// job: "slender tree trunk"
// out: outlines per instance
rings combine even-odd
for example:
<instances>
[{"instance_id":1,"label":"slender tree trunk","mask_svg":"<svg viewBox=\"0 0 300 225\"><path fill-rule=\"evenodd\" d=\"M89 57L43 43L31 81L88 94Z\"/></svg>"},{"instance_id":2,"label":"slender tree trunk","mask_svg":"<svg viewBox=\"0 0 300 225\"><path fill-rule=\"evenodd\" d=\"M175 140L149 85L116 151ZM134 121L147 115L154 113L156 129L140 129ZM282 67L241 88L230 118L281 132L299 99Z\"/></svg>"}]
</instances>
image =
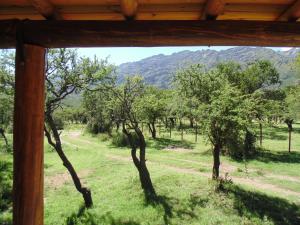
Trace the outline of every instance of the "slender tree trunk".
<instances>
[{"instance_id":1,"label":"slender tree trunk","mask_svg":"<svg viewBox=\"0 0 300 225\"><path fill-rule=\"evenodd\" d=\"M197 123L195 123L195 142L197 142L198 131L197 128Z\"/></svg>"},{"instance_id":2,"label":"slender tree trunk","mask_svg":"<svg viewBox=\"0 0 300 225\"><path fill-rule=\"evenodd\" d=\"M159 120L159 130L158 133L159 131L159 136L161 136L161 120Z\"/></svg>"},{"instance_id":3,"label":"slender tree trunk","mask_svg":"<svg viewBox=\"0 0 300 225\"><path fill-rule=\"evenodd\" d=\"M181 141L183 141L183 131L182 120L180 120L180 124L181 136Z\"/></svg>"},{"instance_id":4,"label":"slender tree trunk","mask_svg":"<svg viewBox=\"0 0 300 225\"><path fill-rule=\"evenodd\" d=\"M262 131L262 124L263 123L259 122L260 136L260 147L262 147L263 134Z\"/></svg>"},{"instance_id":5,"label":"slender tree trunk","mask_svg":"<svg viewBox=\"0 0 300 225\"><path fill-rule=\"evenodd\" d=\"M288 150L290 154L291 151L291 137L292 129L289 128L288 130L289 134L289 141Z\"/></svg>"},{"instance_id":6,"label":"slender tree trunk","mask_svg":"<svg viewBox=\"0 0 300 225\"><path fill-rule=\"evenodd\" d=\"M216 180L217 179L219 178L219 174L220 158L220 146L221 145L217 144L214 146L213 153L213 160L214 160L213 164L213 168L212 179Z\"/></svg>"},{"instance_id":7,"label":"slender tree trunk","mask_svg":"<svg viewBox=\"0 0 300 225\"><path fill-rule=\"evenodd\" d=\"M156 139L156 132L155 123L153 122L149 123L148 124L149 130L153 139Z\"/></svg>"},{"instance_id":8,"label":"slender tree trunk","mask_svg":"<svg viewBox=\"0 0 300 225\"><path fill-rule=\"evenodd\" d=\"M169 129L169 135L171 139L172 136L172 126L170 124Z\"/></svg>"},{"instance_id":9,"label":"slender tree trunk","mask_svg":"<svg viewBox=\"0 0 300 225\"><path fill-rule=\"evenodd\" d=\"M0 128L0 133L2 137L3 137L6 144L7 147L8 145L8 141L6 137L4 129Z\"/></svg>"},{"instance_id":10,"label":"slender tree trunk","mask_svg":"<svg viewBox=\"0 0 300 225\"><path fill-rule=\"evenodd\" d=\"M191 118L189 118L190 122L190 128L194 128L194 120L191 116Z\"/></svg>"},{"instance_id":11,"label":"slender tree trunk","mask_svg":"<svg viewBox=\"0 0 300 225\"><path fill-rule=\"evenodd\" d=\"M285 119L285 120L286 125L287 123L289 136L288 140L289 138L288 151L290 154L291 150L291 135L293 127L292 128L293 123L293 119Z\"/></svg>"},{"instance_id":12,"label":"slender tree trunk","mask_svg":"<svg viewBox=\"0 0 300 225\"><path fill-rule=\"evenodd\" d=\"M139 139L139 143L140 157L138 158L136 154L136 150L137 150L135 145L131 134L126 130L124 124L123 127L123 131L124 133L127 137L131 146L131 156L135 166L137 169L139 173L139 175L141 186L144 191L146 198L156 197L156 193L151 179L150 174L146 165L146 157L145 159L146 151L146 144L144 136L140 130L138 129L140 128L135 128L135 131Z\"/></svg>"},{"instance_id":13,"label":"slender tree trunk","mask_svg":"<svg viewBox=\"0 0 300 225\"><path fill-rule=\"evenodd\" d=\"M174 127L175 126L175 122L174 118L171 117L170 119L171 125L170 126Z\"/></svg>"},{"instance_id":14,"label":"slender tree trunk","mask_svg":"<svg viewBox=\"0 0 300 225\"><path fill-rule=\"evenodd\" d=\"M51 144L55 149L59 156L63 162L63 165L66 167L70 174L72 178L74 184L78 192L82 194L85 204L85 205L88 209L90 207L94 204L93 203L91 195L91 191L87 188L82 186L80 179L77 174L73 166L66 156L63 151L59 134L57 130L53 119L51 115L52 114L46 113L46 121L50 128L52 132L55 142L55 143L52 142L50 133L45 128L45 132L48 139L49 144Z\"/></svg>"}]
</instances>

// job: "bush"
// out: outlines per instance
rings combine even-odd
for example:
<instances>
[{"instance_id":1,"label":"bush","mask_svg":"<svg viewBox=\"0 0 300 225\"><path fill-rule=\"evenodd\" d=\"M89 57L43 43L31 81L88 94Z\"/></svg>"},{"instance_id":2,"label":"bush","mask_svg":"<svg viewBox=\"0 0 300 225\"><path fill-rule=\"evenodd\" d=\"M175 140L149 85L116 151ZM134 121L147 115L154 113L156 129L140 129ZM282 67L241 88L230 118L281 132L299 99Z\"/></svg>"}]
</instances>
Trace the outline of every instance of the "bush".
<instances>
[{"instance_id":1,"label":"bush","mask_svg":"<svg viewBox=\"0 0 300 225\"><path fill-rule=\"evenodd\" d=\"M112 135L112 144L118 147L131 147L128 140L127 136L125 134L117 132ZM133 132L131 133L134 141L135 146L138 147L139 145L139 143L138 136Z\"/></svg>"},{"instance_id":2,"label":"bush","mask_svg":"<svg viewBox=\"0 0 300 225\"><path fill-rule=\"evenodd\" d=\"M112 144L116 146L117 147L124 147L128 146L129 148L129 145L126 135L122 133L116 132L118 133L114 133L112 136Z\"/></svg>"},{"instance_id":3,"label":"bush","mask_svg":"<svg viewBox=\"0 0 300 225\"><path fill-rule=\"evenodd\" d=\"M109 134L99 134L99 136L98 136L101 142L105 142L109 140L111 137Z\"/></svg>"},{"instance_id":4,"label":"bush","mask_svg":"<svg viewBox=\"0 0 300 225\"><path fill-rule=\"evenodd\" d=\"M101 123L93 122L89 121L86 128L88 132L92 134L105 133L111 133L111 129L112 127L111 123L108 122L104 123L105 122Z\"/></svg>"},{"instance_id":5,"label":"bush","mask_svg":"<svg viewBox=\"0 0 300 225\"><path fill-rule=\"evenodd\" d=\"M13 174L12 173L12 163L5 161L0 161L0 194L1 198L0 205L0 215L11 211L12 207L12 178ZM1 221L0 225L1 224L9 224L9 221L5 221L8 223L4 223L4 221ZM7 219L2 218L1 220L5 220Z\"/></svg>"}]
</instances>

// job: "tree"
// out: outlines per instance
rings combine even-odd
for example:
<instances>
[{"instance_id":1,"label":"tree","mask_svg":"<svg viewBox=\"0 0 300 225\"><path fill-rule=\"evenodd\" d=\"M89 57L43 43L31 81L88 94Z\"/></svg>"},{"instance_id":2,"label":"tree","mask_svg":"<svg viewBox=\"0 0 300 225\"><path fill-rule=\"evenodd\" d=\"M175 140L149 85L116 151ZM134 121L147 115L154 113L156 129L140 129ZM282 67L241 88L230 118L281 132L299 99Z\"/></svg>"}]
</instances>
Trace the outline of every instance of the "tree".
<instances>
[{"instance_id":1,"label":"tree","mask_svg":"<svg viewBox=\"0 0 300 225\"><path fill-rule=\"evenodd\" d=\"M284 121L288 127L288 132L289 136L288 141L289 139L288 146L288 151L291 152L291 136L293 128L293 124L295 120L299 118L300 105L299 101L300 97L300 86L296 86L294 87L290 87L286 89L285 109L284 112Z\"/></svg>"},{"instance_id":2,"label":"tree","mask_svg":"<svg viewBox=\"0 0 300 225\"><path fill-rule=\"evenodd\" d=\"M2 50L0 53L0 134L3 138L5 142L7 148L8 150L8 141L5 132L8 127L12 125L13 115L13 109L14 87L14 54L12 51Z\"/></svg>"},{"instance_id":3,"label":"tree","mask_svg":"<svg viewBox=\"0 0 300 225\"><path fill-rule=\"evenodd\" d=\"M241 93L240 90L227 83L219 89L212 92L210 101L208 103L204 103L200 108L199 116L201 117L200 122L202 131L207 137L213 146L213 156L214 160L213 169L213 179L217 179L219 176L220 154L221 150L225 150L227 148L240 148L243 139L249 126L249 116L252 113L253 103L251 99Z\"/></svg>"},{"instance_id":4,"label":"tree","mask_svg":"<svg viewBox=\"0 0 300 225\"><path fill-rule=\"evenodd\" d=\"M131 155L133 162L139 173L139 175L141 186L144 192L147 199L157 196L151 179L150 174L146 165L146 143L144 135L140 127L140 120L139 116L141 111L141 107L145 107L140 104L141 99L145 96L146 88L145 90L145 85L141 77L137 76L127 77L125 83L119 87L113 87L114 99L111 103L112 108L114 113L114 117L122 122L122 131L126 136L129 142L131 149ZM137 155L137 151L139 148L139 158Z\"/></svg>"},{"instance_id":5,"label":"tree","mask_svg":"<svg viewBox=\"0 0 300 225\"><path fill-rule=\"evenodd\" d=\"M232 148L239 147L242 142L247 130L249 126L249 117L252 116L253 112L254 101L249 94L245 94L237 87L232 84L224 72L218 69L219 68L206 71L204 67L199 65L194 65L186 69L177 73L175 79L175 84L178 88L180 93L185 93L186 96L195 97L198 101L198 115L201 131L206 138L212 145L213 159L214 159L212 177L214 179L218 179L219 175L220 157L221 151L227 148Z\"/></svg>"},{"instance_id":6,"label":"tree","mask_svg":"<svg viewBox=\"0 0 300 225\"><path fill-rule=\"evenodd\" d=\"M156 129L155 125L158 119L163 117L165 113L165 109L166 105L164 95L164 91L156 87L152 86L147 86L143 95L137 102L137 106L139 110L139 117L142 121L146 121L150 131L153 139L156 139Z\"/></svg>"},{"instance_id":7,"label":"tree","mask_svg":"<svg viewBox=\"0 0 300 225\"><path fill-rule=\"evenodd\" d=\"M262 147L263 131L263 123L265 122L265 118L270 117L271 112L273 113L277 110L276 106L278 106L282 100L282 98L278 99L274 99L274 96L280 96L280 90L278 88L281 83L277 69L272 65L270 61L266 60L258 60L248 64L243 70L242 66L240 64L233 62L229 62L218 64L216 67L218 73L224 75L231 84L239 88L243 94L249 94L253 95L256 99L256 113L255 117L259 124L259 136L260 144ZM275 95L278 91L279 95Z\"/></svg>"},{"instance_id":8,"label":"tree","mask_svg":"<svg viewBox=\"0 0 300 225\"><path fill-rule=\"evenodd\" d=\"M63 150L60 137L60 134L54 119L54 112L59 108L63 107L63 101L65 98L73 93L77 93L98 83L103 81L107 75L111 72L111 68L107 66L105 61L99 61L96 57L92 60L88 58L79 58L75 50L67 49L53 49L48 51L48 58L46 70L46 84L47 90L45 110L45 134L49 143L56 151L63 162L63 164L69 172L73 180L73 182L78 192L82 194L86 207L91 207L93 203L90 190L83 186L72 164L68 159Z\"/></svg>"},{"instance_id":9,"label":"tree","mask_svg":"<svg viewBox=\"0 0 300 225\"><path fill-rule=\"evenodd\" d=\"M95 134L99 133L103 133L107 132L109 134L111 133L113 122L116 122L117 128L119 124L119 122L118 121L114 121L113 115L110 109L109 108L108 104L112 97L109 91L105 90L106 91L85 91L84 94L83 106L86 112L87 118L87 127L89 131L90 132Z\"/></svg>"}]
</instances>

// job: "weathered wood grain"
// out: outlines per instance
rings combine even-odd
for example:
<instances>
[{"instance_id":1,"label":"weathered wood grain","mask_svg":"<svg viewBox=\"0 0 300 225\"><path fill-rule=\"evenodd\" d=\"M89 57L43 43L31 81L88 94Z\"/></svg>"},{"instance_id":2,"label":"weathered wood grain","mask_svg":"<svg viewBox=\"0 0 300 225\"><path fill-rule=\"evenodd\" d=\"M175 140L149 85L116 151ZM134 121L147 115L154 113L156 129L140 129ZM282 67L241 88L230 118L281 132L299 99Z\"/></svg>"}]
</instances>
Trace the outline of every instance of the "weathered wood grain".
<instances>
[{"instance_id":1,"label":"weathered wood grain","mask_svg":"<svg viewBox=\"0 0 300 225\"><path fill-rule=\"evenodd\" d=\"M45 48L31 45L25 45L17 48L16 57L16 74L15 97L14 124L14 133L13 137L14 145L14 166L13 189L13 224L18 225L43 225L43 144L44 136L43 132L44 124L44 76L45 54Z\"/></svg>"}]
</instances>

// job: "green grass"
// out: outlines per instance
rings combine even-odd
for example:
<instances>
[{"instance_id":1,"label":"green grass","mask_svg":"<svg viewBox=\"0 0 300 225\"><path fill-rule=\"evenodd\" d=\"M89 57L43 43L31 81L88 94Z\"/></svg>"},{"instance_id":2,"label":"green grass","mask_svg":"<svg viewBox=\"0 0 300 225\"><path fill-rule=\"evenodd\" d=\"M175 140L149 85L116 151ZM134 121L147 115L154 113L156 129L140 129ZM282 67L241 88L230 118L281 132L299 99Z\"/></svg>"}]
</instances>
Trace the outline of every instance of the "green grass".
<instances>
[{"instance_id":1,"label":"green grass","mask_svg":"<svg viewBox=\"0 0 300 225\"><path fill-rule=\"evenodd\" d=\"M82 198L75 188L67 172L56 153L45 143L45 225L76 224L103 224L128 225L193 224L201 225L216 224L229 225L242 224L246 225L269 224L281 225L286 224L300 224L300 125L296 125L293 135L292 154L287 153L287 131L285 126L271 127L264 129L263 151L256 156L247 160L247 174L244 162L235 161L225 156L221 157L222 164L221 169L223 177L225 169L229 173L229 177L233 182L228 181L221 185L219 191L214 190L217 185L210 180L212 160L210 146L206 145L203 137L199 136L197 143L193 142L195 138L192 133L184 134L184 141L181 141L180 132L174 130L170 140L168 132L161 133L157 140L147 139L147 163L157 193L159 197L154 201L147 202L141 189L137 172L130 158L130 150L126 148L117 148L108 141L102 142L103 138L83 133L83 126L73 125L64 131L62 137L64 150L77 171L84 185L91 189L94 203L93 208L86 210L82 207L83 202ZM11 154L1 153L1 161L11 162ZM9 217L9 210L1 213L0 218Z\"/></svg>"}]
</instances>

